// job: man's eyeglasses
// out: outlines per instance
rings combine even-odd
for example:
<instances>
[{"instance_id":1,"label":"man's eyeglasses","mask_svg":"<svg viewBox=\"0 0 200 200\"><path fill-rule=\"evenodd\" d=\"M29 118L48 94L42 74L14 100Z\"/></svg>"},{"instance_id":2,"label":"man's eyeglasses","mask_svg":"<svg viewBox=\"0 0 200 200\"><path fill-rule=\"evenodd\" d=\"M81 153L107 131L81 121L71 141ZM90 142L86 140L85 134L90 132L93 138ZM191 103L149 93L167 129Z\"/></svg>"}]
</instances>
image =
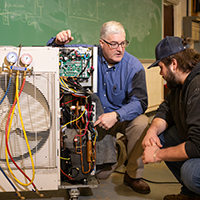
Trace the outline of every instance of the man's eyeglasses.
<instances>
[{"instance_id":1,"label":"man's eyeglasses","mask_svg":"<svg viewBox=\"0 0 200 200\"><path fill-rule=\"evenodd\" d=\"M119 46L120 45L122 46L120 47L124 48L128 46L129 42L126 40L122 42L119 44L120 43L114 42L110 43L103 39L102 38L103 41L109 45L111 45L109 46L113 49L117 49Z\"/></svg>"}]
</instances>

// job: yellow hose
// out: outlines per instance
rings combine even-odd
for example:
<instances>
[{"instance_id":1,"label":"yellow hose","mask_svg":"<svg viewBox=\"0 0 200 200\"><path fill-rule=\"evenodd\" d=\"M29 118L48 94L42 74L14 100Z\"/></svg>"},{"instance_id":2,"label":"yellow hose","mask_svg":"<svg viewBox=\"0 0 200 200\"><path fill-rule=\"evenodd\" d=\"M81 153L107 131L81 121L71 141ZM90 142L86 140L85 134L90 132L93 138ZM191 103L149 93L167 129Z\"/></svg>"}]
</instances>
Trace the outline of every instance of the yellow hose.
<instances>
[{"instance_id":1,"label":"yellow hose","mask_svg":"<svg viewBox=\"0 0 200 200\"><path fill-rule=\"evenodd\" d=\"M20 184L24 186L28 186L33 183L35 176L35 170L34 163L32 155L28 141L28 140L25 129L24 128L23 119L22 119L20 107L18 95L18 72L16 75L16 87L15 100L17 100L18 109L21 123L25 139L29 153L32 165L33 174L32 176L32 180L28 183L27 184L23 183L17 179L13 172L12 171L10 167L8 156L7 148L5 147L6 160L8 168L14 179ZM10 131L12 123L13 115L14 117L15 106L14 106L12 111L11 118L9 124L8 132L7 137L7 142L9 139Z\"/></svg>"}]
</instances>

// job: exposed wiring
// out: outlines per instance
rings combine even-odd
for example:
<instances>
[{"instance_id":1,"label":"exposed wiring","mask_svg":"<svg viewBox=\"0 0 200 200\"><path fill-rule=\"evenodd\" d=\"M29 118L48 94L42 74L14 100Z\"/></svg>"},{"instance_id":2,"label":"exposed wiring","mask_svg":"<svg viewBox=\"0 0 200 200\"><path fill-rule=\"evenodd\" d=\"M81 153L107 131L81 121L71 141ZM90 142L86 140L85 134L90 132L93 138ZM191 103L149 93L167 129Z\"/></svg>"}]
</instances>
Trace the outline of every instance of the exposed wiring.
<instances>
[{"instance_id":1,"label":"exposed wiring","mask_svg":"<svg viewBox=\"0 0 200 200\"><path fill-rule=\"evenodd\" d=\"M79 98L74 98L76 99L73 99L67 102L62 103L61 106L63 106L65 104L71 103L72 102L78 99Z\"/></svg>"},{"instance_id":2,"label":"exposed wiring","mask_svg":"<svg viewBox=\"0 0 200 200\"><path fill-rule=\"evenodd\" d=\"M61 77L59 78L60 86L63 90L72 94L73 96L78 97L83 97L87 98L91 95L91 91L89 89L87 90L83 87L82 86L77 80L76 78L70 77Z\"/></svg>"},{"instance_id":3,"label":"exposed wiring","mask_svg":"<svg viewBox=\"0 0 200 200\"><path fill-rule=\"evenodd\" d=\"M88 87L82 86L80 83L82 82L90 85L89 81L88 81L94 69L91 65L91 60L92 56L88 52L82 53L84 51L82 49L75 51L76 50L69 51L67 48L66 51L63 50L60 56L60 96L63 102L60 105L62 112L62 124L67 123L61 127L61 136L66 144L62 147L67 149L66 156L61 157L63 168L64 173L69 174L77 181L83 180L94 169L96 160L96 148L97 132L93 128L92 124L94 116L93 105L92 106L88 103L88 99L92 93L90 89L92 85ZM61 96L62 94L66 95L65 97L71 96L72 100L65 102L63 101L65 98ZM72 102L76 101L71 105L65 106ZM69 124L71 125L65 129L64 127ZM77 170L78 174L74 171L72 170ZM70 133L72 130L73 136ZM73 155L76 156L71 159ZM89 51L90 47L86 50ZM70 135L68 138L68 133ZM72 156L67 156L68 154ZM71 143L73 146L72 148Z\"/></svg>"},{"instance_id":4,"label":"exposed wiring","mask_svg":"<svg viewBox=\"0 0 200 200\"><path fill-rule=\"evenodd\" d=\"M81 94L72 94L72 96L78 97L82 97L87 98L90 96L85 96Z\"/></svg>"},{"instance_id":5,"label":"exposed wiring","mask_svg":"<svg viewBox=\"0 0 200 200\"><path fill-rule=\"evenodd\" d=\"M62 95L59 100L60 102L64 96L64 93L62 93Z\"/></svg>"},{"instance_id":6,"label":"exposed wiring","mask_svg":"<svg viewBox=\"0 0 200 200\"><path fill-rule=\"evenodd\" d=\"M95 129L91 129L94 131L95 135L93 143L93 146L95 146L97 141L97 131Z\"/></svg>"},{"instance_id":7,"label":"exposed wiring","mask_svg":"<svg viewBox=\"0 0 200 200\"><path fill-rule=\"evenodd\" d=\"M87 112L88 122L87 122L85 127L84 134L79 134L75 135L74 139L76 137L84 137L82 136L86 135L87 132L86 132L88 129L88 125L90 121L89 120L91 115L92 107L94 106L91 106L90 112L89 109L89 103L88 105Z\"/></svg>"},{"instance_id":8,"label":"exposed wiring","mask_svg":"<svg viewBox=\"0 0 200 200\"><path fill-rule=\"evenodd\" d=\"M80 77L81 75L85 70L86 69L90 59L93 57L91 56L87 59L87 63L85 65L84 69L79 73L77 77Z\"/></svg>"},{"instance_id":9,"label":"exposed wiring","mask_svg":"<svg viewBox=\"0 0 200 200\"><path fill-rule=\"evenodd\" d=\"M77 91L73 89L68 87L68 86L65 82L61 76L59 79L59 81L63 89L68 89L68 91L72 93L76 93Z\"/></svg>"},{"instance_id":10,"label":"exposed wiring","mask_svg":"<svg viewBox=\"0 0 200 200\"><path fill-rule=\"evenodd\" d=\"M65 160L70 160L70 158L66 158L60 157L60 159Z\"/></svg>"},{"instance_id":11,"label":"exposed wiring","mask_svg":"<svg viewBox=\"0 0 200 200\"><path fill-rule=\"evenodd\" d=\"M68 125L69 124L74 122L80 119L83 115L85 112L86 110L85 107L81 115L77 118L73 120L68 122L64 125L61 127L61 129Z\"/></svg>"},{"instance_id":12,"label":"exposed wiring","mask_svg":"<svg viewBox=\"0 0 200 200\"><path fill-rule=\"evenodd\" d=\"M64 172L60 167L61 172L68 178L71 180L75 180L74 179L65 173Z\"/></svg>"},{"instance_id":13,"label":"exposed wiring","mask_svg":"<svg viewBox=\"0 0 200 200\"><path fill-rule=\"evenodd\" d=\"M88 105L87 112L87 116L88 120L85 127L84 132L84 134L80 134L82 133L82 130L80 130L80 133L76 135L75 134L74 140L76 148L76 151L74 151L78 154L80 154L81 158L81 165L82 173L84 174L88 174L93 168L92 169L92 164L94 161L94 159L93 159L96 154L95 149L93 153L91 152L90 151L89 158L90 161L86 160L88 161L88 169L86 172L85 170L83 158L82 140L82 137L86 135L87 131L89 135L89 132L88 127L90 120L91 113L93 106L91 106L90 110L89 107L89 103ZM77 137L79 137L79 146L77 145L78 139ZM88 137L88 141L87 143L89 142L89 138ZM90 148L92 149L92 145ZM86 150L89 151L89 149ZM78 104L77 107L78 109ZM78 126L77 123L76 125ZM79 152L78 150L79 147ZM88 151L87 153L89 153Z\"/></svg>"}]
</instances>

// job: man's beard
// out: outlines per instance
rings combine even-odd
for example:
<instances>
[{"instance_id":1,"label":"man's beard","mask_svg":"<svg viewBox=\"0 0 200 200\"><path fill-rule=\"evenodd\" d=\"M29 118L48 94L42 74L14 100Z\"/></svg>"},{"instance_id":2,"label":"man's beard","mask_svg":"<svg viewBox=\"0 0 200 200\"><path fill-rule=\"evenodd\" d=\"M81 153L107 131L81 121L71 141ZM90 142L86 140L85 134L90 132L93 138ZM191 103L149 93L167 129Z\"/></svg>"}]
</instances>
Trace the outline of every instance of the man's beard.
<instances>
[{"instance_id":1,"label":"man's beard","mask_svg":"<svg viewBox=\"0 0 200 200\"><path fill-rule=\"evenodd\" d=\"M165 79L167 83L167 87L170 89L172 89L178 86L179 85L181 84L177 82L175 76L171 71L169 68L167 71L167 77L166 75Z\"/></svg>"}]
</instances>

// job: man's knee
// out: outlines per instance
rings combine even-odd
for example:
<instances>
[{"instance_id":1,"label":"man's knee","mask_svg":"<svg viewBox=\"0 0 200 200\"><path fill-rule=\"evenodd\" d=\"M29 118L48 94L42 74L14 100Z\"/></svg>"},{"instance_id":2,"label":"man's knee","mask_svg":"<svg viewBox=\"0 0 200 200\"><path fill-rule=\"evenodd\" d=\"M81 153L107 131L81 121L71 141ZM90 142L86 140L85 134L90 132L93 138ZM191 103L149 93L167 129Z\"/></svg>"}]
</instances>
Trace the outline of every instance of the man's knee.
<instances>
[{"instance_id":1,"label":"man's knee","mask_svg":"<svg viewBox=\"0 0 200 200\"><path fill-rule=\"evenodd\" d=\"M181 170L181 178L185 186L190 190L196 193L200 194L200 171L199 167L200 163L200 158L193 158L195 159L190 159L188 160L182 165Z\"/></svg>"},{"instance_id":2,"label":"man's knee","mask_svg":"<svg viewBox=\"0 0 200 200\"><path fill-rule=\"evenodd\" d=\"M131 140L129 139L136 141L138 141L140 137L144 137L149 126L148 123L148 118L145 114L141 115L136 118L129 123L126 129L126 135L128 140Z\"/></svg>"},{"instance_id":3,"label":"man's knee","mask_svg":"<svg viewBox=\"0 0 200 200\"><path fill-rule=\"evenodd\" d=\"M147 126L149 122L149 118L144 114L141 115L136 118L136 123L139 123L140 126L146 127Z\"/></svg>"},{"instance_id":4,"label":"man's knee","mask_svg":"<svg viewBox=\"0 0 200 200\"><path fill-rule=\"evenodd\" d=\"M148 127L149 121L148 117L144 114L141 115L137 117L128 124L127 128L132 129L137 129L142 132Z\"/></svg>"}]
</instances>

